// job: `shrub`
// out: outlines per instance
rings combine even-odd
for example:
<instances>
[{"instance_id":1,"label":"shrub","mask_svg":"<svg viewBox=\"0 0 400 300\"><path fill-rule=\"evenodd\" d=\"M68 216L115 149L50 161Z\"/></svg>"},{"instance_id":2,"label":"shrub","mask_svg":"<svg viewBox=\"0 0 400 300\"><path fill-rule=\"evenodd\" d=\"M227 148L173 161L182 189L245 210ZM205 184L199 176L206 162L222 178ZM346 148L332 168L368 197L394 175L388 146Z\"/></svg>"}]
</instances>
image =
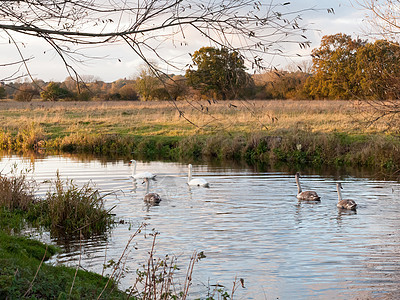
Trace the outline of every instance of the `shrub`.
<instances>
[{"instance_id":1,"label":"shrub","mask_svg":"<svg viewBox=\"0 0 400 300\"><path fill-rule=\"evenodd\" d=\"M29 86L22 86L14 95L14 99L15 101L24 102L28 102L32 101L32 100L35 95L39 95L39 92L35 89Z\"/></svg>"}]
</instances>

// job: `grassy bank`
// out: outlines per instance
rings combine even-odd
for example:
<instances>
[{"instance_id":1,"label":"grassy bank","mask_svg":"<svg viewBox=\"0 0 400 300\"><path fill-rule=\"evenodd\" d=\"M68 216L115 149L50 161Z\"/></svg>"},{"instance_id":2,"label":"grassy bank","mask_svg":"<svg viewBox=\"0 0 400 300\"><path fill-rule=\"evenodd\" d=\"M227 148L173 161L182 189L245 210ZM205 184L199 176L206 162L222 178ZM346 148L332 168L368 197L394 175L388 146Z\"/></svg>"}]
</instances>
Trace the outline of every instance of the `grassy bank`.
<instances>
[{"instance_id":1,"label":"grassy bank","mask_svg":"<svg viewBox=\"0 0 400 300\"><path fill-rule=\"evenodd\" d=\"M57 252L54 246L48 245L20 236L12 236L0 231L0 299L20 299L24 298L31 299L96 299L100 294L106 285L108 279L94 273L80 270L63 266L52 266L44 262ZM126 294L118 290L115 285L111 283L103 295L102 299L127 299Z\"/></svg>"},{"instance_id":2,"label":"grassy bank","mask_svg":"<svg viewBox=\"0 0 400 300\"><path fill-rule=\"evenodd\" d=\"M45 102L31 103L0 102L0 148L17 151L31 149L53 151L91 153L113 156L136 156L147 159L195 160L193 159L246 160L249 164L260 163L272 164L279 163L292 164L365 166L390 170L400 168L400 140L395 131L389 131L384 121L367 126L365 116L349 101L269 101L247 102L236 101L215 103L201 102L190 103L178 102L179 111L169 103L161 102L71 102L49 103ZM190 124L187 119L195 124Z\"/></svg>"},{"instance_id":3,"label":"grassy bank","mask_svg":"<svg viewBox=\"0 0 400 300\"><path fill-rule=\"evenodd\" d=\"M111 222L111 218L101 205L101 197L96 195L95 191L87 185L79 188L71 182L62 182L58 176L44 199L38 199L34 194L35 183L27 180L25 175L13 171L8 177L0 173L0 299L95 299L102 293L102 299L127 299L126 293L119 291L112 279L107 285L108 279L94 273L61 266L52 266L44 262L57 252L57 248L19 235L26 226L37 227L49 231L53 237L66 234L70 237L77 234L76 231L83 236L105 231Z\"/></svg>"}]
</instances>

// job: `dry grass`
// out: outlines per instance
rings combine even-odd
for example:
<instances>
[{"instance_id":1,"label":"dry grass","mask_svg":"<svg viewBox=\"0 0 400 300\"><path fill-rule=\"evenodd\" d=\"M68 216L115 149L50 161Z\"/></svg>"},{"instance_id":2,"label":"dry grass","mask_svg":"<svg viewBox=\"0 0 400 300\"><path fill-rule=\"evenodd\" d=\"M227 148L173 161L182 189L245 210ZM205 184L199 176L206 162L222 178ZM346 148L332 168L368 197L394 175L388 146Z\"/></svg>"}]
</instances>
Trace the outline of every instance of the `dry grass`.
<instances>
[{"instance_id":1,"label":"dry grass","mask_svg":"<svg viewBox=\"0 0 400 300\"><path fill-rule=\"evenodd\" d=\"M351 101L313 101L275 100L273 101L222 101L210 104L206 101L200 102L177 102L180 111L184 113L185 119L181 117L178 110L169 102L46 102L38 102L24 103L8 101L0 102L0 127L7 132L16 132L23 126L29 126L33 123L43 128L44 132L51 138L68 135L72 133L88 133L171 136L185 136L218 131L239 132L251 132L268 129L269 132L283 132L295 130L302 130L314 132L343 132L353 134L386 132L387 128L383 122L368 126L364 123L364 117L358 110ZM192 121L196 126L189 123L185 118Z\"/></svg>"}]
</instances>

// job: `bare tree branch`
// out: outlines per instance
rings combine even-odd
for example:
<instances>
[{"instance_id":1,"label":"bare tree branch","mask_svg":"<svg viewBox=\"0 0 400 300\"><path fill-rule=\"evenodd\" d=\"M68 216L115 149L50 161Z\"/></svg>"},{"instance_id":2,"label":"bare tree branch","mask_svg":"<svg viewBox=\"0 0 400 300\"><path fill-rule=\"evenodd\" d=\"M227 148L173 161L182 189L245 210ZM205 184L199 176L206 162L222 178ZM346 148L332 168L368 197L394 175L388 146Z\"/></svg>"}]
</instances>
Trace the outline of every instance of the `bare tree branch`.
<instances>
[{"instance_id":1,"label":"bare tree branch","mask_svg":"<svg viewBox=\"0 0 400 300\"><path fill-rule=\"evenodd\" d=\"M0 1L0 29L10 34L17 33L38 38L50 44L62 60L69 71L74 73L71 63L80 53L78 46L113 44L123 42L128 43L135 53L142 53L143 57L148 50L173 65L172 61L160 53L160 45L166 42L187 44L194 35L219 46L240 51L246 57L252 60L253 67L265 68L262 57L267 54L284 55L280 47L287 43L297 43L301 47L309 45L309 41L304 35L308 30L301 17L309 9L291 10L289 2L278 1L220 0L201 1L175 0L137 0L114 1L84 0L28 0L24 1Z\"/></svg>"}]
</instances>

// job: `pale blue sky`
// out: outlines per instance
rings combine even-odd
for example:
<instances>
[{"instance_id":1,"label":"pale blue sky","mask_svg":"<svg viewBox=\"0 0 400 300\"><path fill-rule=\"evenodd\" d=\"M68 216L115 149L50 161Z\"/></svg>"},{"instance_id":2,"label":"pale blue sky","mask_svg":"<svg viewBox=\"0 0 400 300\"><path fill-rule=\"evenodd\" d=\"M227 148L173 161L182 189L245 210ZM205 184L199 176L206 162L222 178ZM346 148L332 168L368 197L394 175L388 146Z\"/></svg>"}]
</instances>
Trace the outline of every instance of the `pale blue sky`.
<instances>
[{"instance_id":1,"label":"pale blue sky","mask_svg":"<svg viewBox=\"0 0 400 300\"><path fill-rule=\"evenodd\" d=\"M295 63L300 60L306 59L311 50L319 45L322 36L341 32L354 36L363 36L363 21L364 12L351 6L350 0L329 1L324 0L299 0L291 2L291 8L308 8L323 9L320 11L308 12L303 15L303 19L315 30L307 33L307 37L312 41L311 49L301 50L294 44L286 50L302 54L303 58L294 60ZM97 47L85 50L86 52L104 59L90 60L83 64L75 65L77 71L82 75L93 75L104 81L109 82L122 78L132 78L138 74L138 70L142 62L126 45L115 45L110 47ZM24 41L26 45L20 48L26 56L32 55L34 59L29 64L31 72L34 77L48 81L63 81L68 75L59 58L53 51L49 51L50 47L42 42L19 37L19 41ZM203 46L200 41L187 39L189 43L186 47L168 48L161 49L164 55L181 60L183 64L190 63L190 58L187 53L192 52ZM2 53L0 64L17 60L18 56L14 47L8 43L8 39L0 34L0 42L2 46ZM283 68L292 62L278 57L266 57L266 61L279 68ZM11 71L0 67L0 78L8 76ZM324 8L333 8L336 14L328 14Z\"/></svg>"}]
</instances>

